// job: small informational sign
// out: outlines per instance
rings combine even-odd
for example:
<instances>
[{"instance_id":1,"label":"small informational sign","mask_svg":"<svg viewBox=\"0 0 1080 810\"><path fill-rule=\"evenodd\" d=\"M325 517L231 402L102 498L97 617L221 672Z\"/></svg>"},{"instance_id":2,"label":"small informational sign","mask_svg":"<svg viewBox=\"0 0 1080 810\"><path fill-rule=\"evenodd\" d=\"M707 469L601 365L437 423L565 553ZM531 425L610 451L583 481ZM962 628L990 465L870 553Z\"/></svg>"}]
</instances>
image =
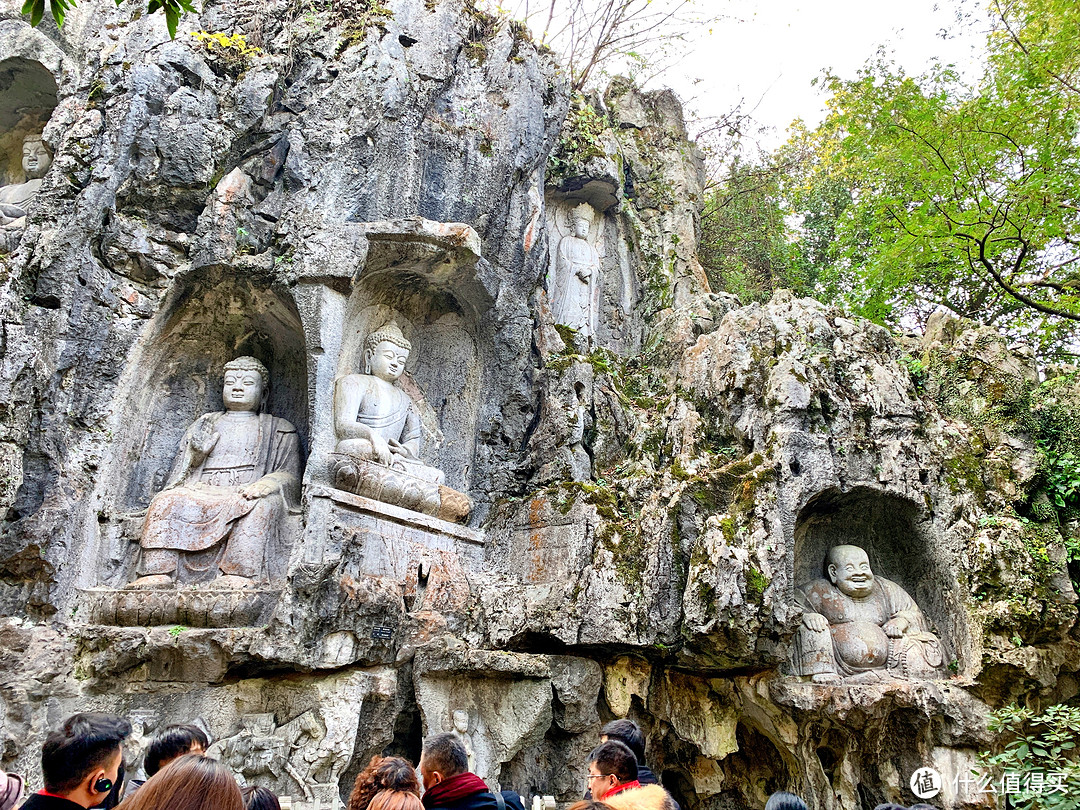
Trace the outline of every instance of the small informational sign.
<instances>
[{"instance_id":1,"label":"small informational sign","mask_svg":"<svg viewBox=\"0 0 1080 810\"><path fill-rule=\"evenodd\" d=\"M393 628L388 626L374 626L371 633L371 638L373 639L390 640L393 636Z\"/></svg>"}]
</instances>

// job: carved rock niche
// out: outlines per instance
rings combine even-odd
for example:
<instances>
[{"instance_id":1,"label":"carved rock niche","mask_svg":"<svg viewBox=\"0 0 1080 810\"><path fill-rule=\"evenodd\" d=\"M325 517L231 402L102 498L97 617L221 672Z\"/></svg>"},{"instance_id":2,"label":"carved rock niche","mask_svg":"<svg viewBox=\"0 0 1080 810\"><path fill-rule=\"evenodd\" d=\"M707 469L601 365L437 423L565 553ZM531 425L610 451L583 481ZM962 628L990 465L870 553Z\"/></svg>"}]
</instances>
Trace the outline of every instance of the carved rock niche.
<instances>
[{"instance_id":1,"label":"carved rock niche","mask_svg":"<svg viewBox=\"0 0 1080 810\"><path fill-rule=\"evenodd\" d=\"M42 135L58 102L57 80L53 72L38 60L25 56L31 51L0 26L0 204L0 253L10 253L19 245L29 209L52 163L52 145ZM29 154L24 162L24 142Z\"/></svg>"},{"instance_id":2,"label":"carved rock niche","mask_svg":"<svg viewBox=\"0 0 1080 810\"><path fill-rule=\"evenodd\" d=\"M366 224L368 244L367 260L359 272L347 305L337 376L361 371L366 336L394 319L413 346L400 385L415 402L422 424L421 461L446 473L446 485L467 493L478 428L482 367L477 341L478 322L492 302L475 275L479 251L478 239L469 227L420 222ZM433 230L457 227L461 232L443 233Z\"/></svg>"},{"instance_id":3,"label":"carved rock niche","mask_svg":"<svg viewBox=\"0 0 1080 810\"><path fill-rule=\"evenodd\" d=\"M0 186L23 182L24 174L22 166L22 143L26 136L41 133L57 104L57 83L53 73L38 61L18 56L3 58L3 51L0 47L0 161Z\"/></svg>"},{"instance_id":4,"label":"carved rock niche","mask_svg":"<svg viewBox=\"0 0 1080 810\"><path fill-rule=\"evenodd\" d=\"M823 562L829 550L838 545L858 546L866 551L874 576L888 579L900 586L912 597L932 624L943 645L946 665L955 659L962 670L971 644L963 608L957 599L959 587L948 563L948 557L933 524L916 503L901 497L865 487L857 487L847 492L832 489L822 492L810 499L800 512L795 528L794 585L799 586L826 575Z\"/></svg>"},{"instance_id":5,"label":"carved rock niche","mask_svg":"<svg viewBox=\"0 0 1080 810\"><path fill-rule=\"evenodd\" d=\"M111 505L97 539L100 547L85 558L84 575L87 586L121 587L132 579L138 551L142 512L166 483L188 427L202 414L222 411L223 364L245 354L260 360L270 372L270 387L263 411L290 421L297 429L303 460L308 444L308 401L305 342L299 315L289 293L250 281L213 273L187 283L172 293L137 355L132 358L124 375L112 446L116 449L107 470L102 501ZM294 515L280 537L280 548L266 550L270 580L283 579L299 520Z\"/></svg>"}]
</instances>

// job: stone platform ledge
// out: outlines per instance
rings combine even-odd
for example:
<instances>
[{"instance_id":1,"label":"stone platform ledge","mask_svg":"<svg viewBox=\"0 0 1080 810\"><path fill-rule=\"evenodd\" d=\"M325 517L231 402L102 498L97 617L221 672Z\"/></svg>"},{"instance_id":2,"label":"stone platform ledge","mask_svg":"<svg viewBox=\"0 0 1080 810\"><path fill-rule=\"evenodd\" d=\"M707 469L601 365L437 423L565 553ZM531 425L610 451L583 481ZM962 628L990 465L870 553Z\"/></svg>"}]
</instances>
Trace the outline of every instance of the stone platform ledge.
<instances>
[{"instance_id":1,"label":"stone platform ledge","mask_svg":"<svg viewBox=\"0 0 1080 810\"><path fill-rule=\"evenodd\" d=\"M150 627L166 625L205 628L260 627L267 624L281 594L280 589L225 589L194 585L167 589L127 589L93 588L80 590L80 617L92 624L132 627Z\"/></svg>"},{"instance_id":2,"label":"stone platform ledge","mask_svg":"<svg viewBox=\"0 0 1080 810\"><path fill-rule=\"evenodd\" d=\"M970 683L961 679L904 681L900 680L873 684L820 685L801 681L795 678L783 676L769 679L765 686L769 697L777 705L796 710L842 717L855 713L879 713L880 707L915 708L930 713L946 705L966 707L982 707L981 703L963 688Z\"/></svg>"},{"instance_id":3,"label":"stone platform ledge","mask_svg":"<svg viewBox=\"0 0 1080 810\"><path fill-rule=\"evenodd\" d=\"M311 485L306 492L309 498L325 498L353 510L422 530L446 535L465 542L482 547L486 541L484 532L393 505L325 486Z\"/></svg>"}]
</instances>

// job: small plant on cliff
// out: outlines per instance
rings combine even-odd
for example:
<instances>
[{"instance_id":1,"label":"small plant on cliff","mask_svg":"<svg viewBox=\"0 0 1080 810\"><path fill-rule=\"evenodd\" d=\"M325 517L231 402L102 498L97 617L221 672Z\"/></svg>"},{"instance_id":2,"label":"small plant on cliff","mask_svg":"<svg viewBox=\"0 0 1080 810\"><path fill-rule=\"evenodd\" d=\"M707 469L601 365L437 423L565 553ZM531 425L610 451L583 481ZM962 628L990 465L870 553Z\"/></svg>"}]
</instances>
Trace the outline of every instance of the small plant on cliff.
<instances>
[{"instance_id":1,"label":"small plant on cliff","mask_svg":"<svg viewBox=\"0 0 1080 810\"><path fill-rule=\"evenodd\" d=\"M333 0L332 9L335 17L346 22L336 53L340 55L353 46L362 43L368 32L374 27L384 30L387 22L393 18L393 11L378 0Z\"/></svg>"},{"instance_id":2,"label":"small plant on cliff","mask_svg":"<svg viewBox=\"0 0 1080 810\"><path fill-rule=\"evenodd\" d=\"M992 714L988 724L989 730L997 736L998 742L994 750L980 754L981 764L995 775L995 785L1013 788L1003 797L1009 810L1075 810L1080 807L1080 795L1075 791L1080 778L1080 760L1076 742L1080 735L1080 707L1057 704L1049 707L1039 715L1030 709L1013 706L1003 707Z\"/></svg>"},{"instance_id":3,"label":"small plant on cliff","mask_svg":"<svg viewBox=\"0 0 1080 810\"><path fill-rule=\"evenodd\" d=\"M602 156L605 152L602 137L609 124L605 116L593 106L583 94L575 92L572 96L569 113L563 126L559 141L549 160L548 170L549 178L558 178L570 176L592 158Z\"/></svg>"},{"instance_id":4,"label":"small plant on cliff","mask_svg":"<svg viewBox=\"0 0 1080 810\"><path fill-rule=\"evenodd\" d=\"M200 31L192 32L192 36L205 47L211 58L218 60L226 71L234 75L238 75L250 65L251 59L264 53L262 49L248 43L244 34L239 33L230 35L220 32Z\"/></svg>"}]
</instances>

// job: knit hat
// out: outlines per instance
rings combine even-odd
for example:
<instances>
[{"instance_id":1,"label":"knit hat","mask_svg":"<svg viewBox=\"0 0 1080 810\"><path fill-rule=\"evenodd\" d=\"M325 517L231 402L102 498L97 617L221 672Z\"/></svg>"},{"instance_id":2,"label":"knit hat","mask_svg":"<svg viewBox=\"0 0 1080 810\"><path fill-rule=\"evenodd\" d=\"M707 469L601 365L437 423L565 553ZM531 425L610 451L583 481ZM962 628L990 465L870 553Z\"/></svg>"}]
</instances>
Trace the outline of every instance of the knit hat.
<instances>
[{"instance_id":1,"label":"knit hat","mask_svg":"<svg viewBox=\"0 0 1080 810\"><path fill-rule=\"evenodd\" d=\"M23 780L21 776L14 774L6 774L0 770L0 810L13 810L18 804L23 792Z\"/></svg>"}]
</instances>

